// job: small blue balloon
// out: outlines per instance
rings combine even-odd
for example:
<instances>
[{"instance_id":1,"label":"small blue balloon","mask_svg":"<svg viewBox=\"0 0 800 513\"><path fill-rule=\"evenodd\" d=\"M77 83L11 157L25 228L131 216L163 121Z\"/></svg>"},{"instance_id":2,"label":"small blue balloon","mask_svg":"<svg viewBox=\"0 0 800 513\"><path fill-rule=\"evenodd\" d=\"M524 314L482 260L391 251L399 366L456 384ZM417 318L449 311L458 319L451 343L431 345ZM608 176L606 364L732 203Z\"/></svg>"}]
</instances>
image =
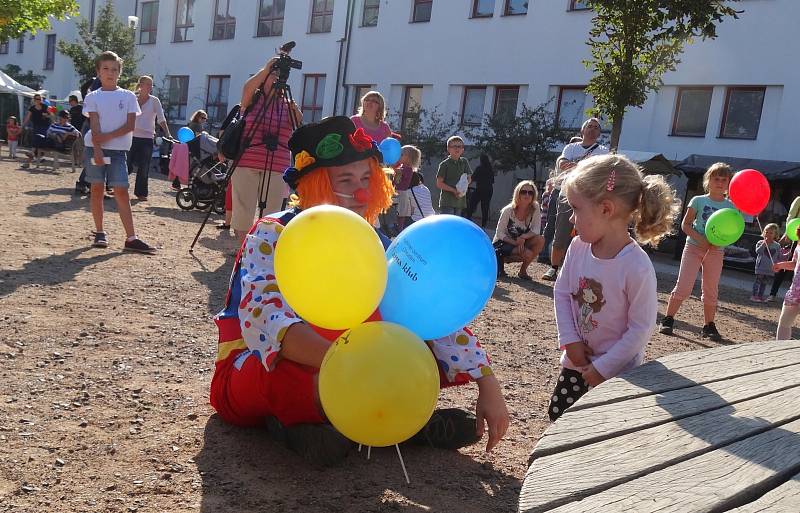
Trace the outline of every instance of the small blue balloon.
<instances>
[{"instance_id":1,"label":"small blue balloon","mask_svg":"<svg viewBox=\"0 0 800 513\"><path fill-rule=\"evenodd\" d=\"M379 148L383 156L383 160L386 165L393 165L400 159L401 153L401 144L396 138L388 137L379 143Z\"/></svg>"},{"instance_id":2,"label":"small blue balloon","mask_svg":"<svg viewBox=\"0 0 800 513\"><path fill-rule=\"evenodd\" d=\"M473 223L461 217L450 215L437 215L428 217L411 225L396 238L387 250L388 266L388 279L385 293L379 308L382 320L404 325L424 340L431 340L448 335L465 326L478 315L491 297L496 281L497 266L494 248L485 233Z\"/></svg>"},{"instance_id":3,"label":"small blue balloon","mask_svg":"<svg viewBox=\"0 0 800 513\"><path fill-rule=\"evenodd\" d=\"M196 136L194 132L191 128L187 127L181 127L177 132L177 139L183 143L187 143L195 138Z\"/></svg>"}]
</instances>

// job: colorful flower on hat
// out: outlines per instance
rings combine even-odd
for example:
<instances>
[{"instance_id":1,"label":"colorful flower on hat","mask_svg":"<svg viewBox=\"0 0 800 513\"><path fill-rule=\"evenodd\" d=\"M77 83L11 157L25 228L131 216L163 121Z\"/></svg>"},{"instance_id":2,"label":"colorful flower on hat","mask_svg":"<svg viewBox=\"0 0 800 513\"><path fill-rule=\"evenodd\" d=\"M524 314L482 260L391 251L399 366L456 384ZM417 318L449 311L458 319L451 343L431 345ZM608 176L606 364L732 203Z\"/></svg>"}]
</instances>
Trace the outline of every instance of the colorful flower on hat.
<instances>
[{"instance_id":1,"label":"colorful flower on hat","mask_svg":"<svg viewBox=\"0 0 800 513\"><path fill-rule=\"evenodd\" d=\"M307 151L303 150L295 156L295 163L294 167L299 170L301 170L309 165L313 164L317 160L310 155Z\"/></svg>"},{"instance_id":2,"label":"colorful flower on hat","mask_svg":"<svg viewBox=\"0 0 800 513\"><path fill-rule=\"evenodd\" d=\"M368 149L372 148L373 142L371 138L367 135L363 128L359 128L353 133L348 136L351 144L356 151L361 152L367 151Z\"/></svg>"},{"instance_id":3,"label":"colorful flower on hat","mask_svg":"<svg viewBox=\"0 0 800 513\"><path fill-rule=\"evenodd\" d=\"M320 141L316 147L315 152L320 158L327 159L332 159L341 154L344 150L344 148L340 141L341 139L341 135L337 133L329 133Z\"/></svg>"}]
</instances>

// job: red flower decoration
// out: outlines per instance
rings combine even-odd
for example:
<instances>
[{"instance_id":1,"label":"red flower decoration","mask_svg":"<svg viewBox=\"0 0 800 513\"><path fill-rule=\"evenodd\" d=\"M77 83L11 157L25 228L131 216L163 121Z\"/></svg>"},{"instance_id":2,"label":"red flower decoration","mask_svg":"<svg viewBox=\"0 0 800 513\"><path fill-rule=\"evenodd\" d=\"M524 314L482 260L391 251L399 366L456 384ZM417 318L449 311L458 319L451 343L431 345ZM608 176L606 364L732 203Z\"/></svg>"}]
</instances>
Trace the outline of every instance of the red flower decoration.
<instances>
[{"instance_id":1,"label":"red flower decoration","mask_svg":"<svg viewBox=\"0 0 800 513\"><path fill-rule=\"evenodd\" d=\"M355 150L359 152L363 152L371 148L373 143L371 138L366 134L363 128L359 128L353 133L348 136L351 144Z\"/></svg>"}]
</instances>

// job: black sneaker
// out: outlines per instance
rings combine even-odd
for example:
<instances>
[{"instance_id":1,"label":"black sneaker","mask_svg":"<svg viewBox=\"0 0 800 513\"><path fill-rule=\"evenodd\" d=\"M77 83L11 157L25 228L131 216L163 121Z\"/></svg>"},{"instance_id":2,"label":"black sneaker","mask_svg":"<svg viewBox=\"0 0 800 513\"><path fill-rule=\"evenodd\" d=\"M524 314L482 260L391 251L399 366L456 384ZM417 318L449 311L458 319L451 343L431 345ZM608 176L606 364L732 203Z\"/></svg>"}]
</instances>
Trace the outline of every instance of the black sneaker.
<instances>
[{"instance_id":1,"label":"black sneaker","mask_svg":"<svg viewBox=\"0 0 800 513\"><path fill-rule=\"evenodd\" d=\"M452 408L450 409L436 409L431 418L421 431L412 437L409 441L414 444L421 445L429 445L435 448L454 450L472 445L478 442L480 438L477 433L476 415L463 410Z\"/></svg>"},{"instance_id":2,"label":"black sneaker","mask_svg":"<svg viewBox=\"0 0 800 513\"><path fill-rule=\"evenodd\" d=\"M672 335L673 333L674 318L671 316L665 316L662 320L659 329L659 333L667 335Z\"/></svg>"},{"instance_id":3,"label":"black sneaker","mask_svg":"<svg viewBox=\"0 0 800 513\"><path fill-rule=\"evenodd\" d=\"M126 240L124 247L124 251L136 252L146 254L153 254L157 250L140 239L136 238L132 240Z\"/></svg>"},{"instance_id":4,"label":"black sneaker","mask_svg":"<svg viewBox=\"0 0 800 513\"><path fill-rule=\"evenodd\" d=\"M102 248L108 248L108 242L107 237L105 232L95 232L94 241L92 245L93 247Z\"/></svg>"},{"instance_id":5,"label":"black sneaker","mask_svg":"<svg viewBox=\"0 0 800 513\"><path fill-rule=\"evenodd\" d=\"M709 322L708 324L704 325L701 331L701 338L707 338L712 341L717 342L722 342L722 337L716 327L714 322Z\"/></svg>"},{"instance_id":6,"label":"black sneaker","mask_svg":"<svg viewBox=\"0 0 800 513\"><path fill-rule=\"evenodd\" d=\"M331 424L299 424L286 428L274 417L267 417L266 422L267 429L271 437L302 457L309 464L327 467L335 465L343 461L356 444L337 431Z\"/></svg>"}]
</instances>

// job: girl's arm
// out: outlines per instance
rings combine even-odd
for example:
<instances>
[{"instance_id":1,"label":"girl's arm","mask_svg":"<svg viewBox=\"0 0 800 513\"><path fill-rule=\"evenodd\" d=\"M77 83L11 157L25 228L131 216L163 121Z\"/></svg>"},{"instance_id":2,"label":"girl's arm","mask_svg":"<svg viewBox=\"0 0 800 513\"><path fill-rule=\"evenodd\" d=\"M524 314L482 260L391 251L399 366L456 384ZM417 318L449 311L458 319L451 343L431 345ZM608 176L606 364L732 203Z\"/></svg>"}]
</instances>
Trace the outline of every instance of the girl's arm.
<instances>
[{"instance_id":1,"label":"girl's arm","mask_svg":"<svg viewBox=\"0 0 800 513\"><path fill-rule=\"evenodd\" d=\"M584 343L576 327L572 309L572 300L569 279L572 266L572 244L568 249L554 287L554 304L559 344L559 348L566 351L570 362L579 368L589 364L587 353L591 352L588 345Z\"/></svg>"},{"instance_id":2,"label":"girl's arm","mask_svg":"<svg viewBox=\"0 0 800 513\"><path fill-rule=\"evenodd\" d=\"M682 222L681 227L683 232L697 242L703 249L707 249L710 245L705 236L694 229L692 225L696 218L697 212L693 207L688 207Z\"/></svg>"}]
</instances>

